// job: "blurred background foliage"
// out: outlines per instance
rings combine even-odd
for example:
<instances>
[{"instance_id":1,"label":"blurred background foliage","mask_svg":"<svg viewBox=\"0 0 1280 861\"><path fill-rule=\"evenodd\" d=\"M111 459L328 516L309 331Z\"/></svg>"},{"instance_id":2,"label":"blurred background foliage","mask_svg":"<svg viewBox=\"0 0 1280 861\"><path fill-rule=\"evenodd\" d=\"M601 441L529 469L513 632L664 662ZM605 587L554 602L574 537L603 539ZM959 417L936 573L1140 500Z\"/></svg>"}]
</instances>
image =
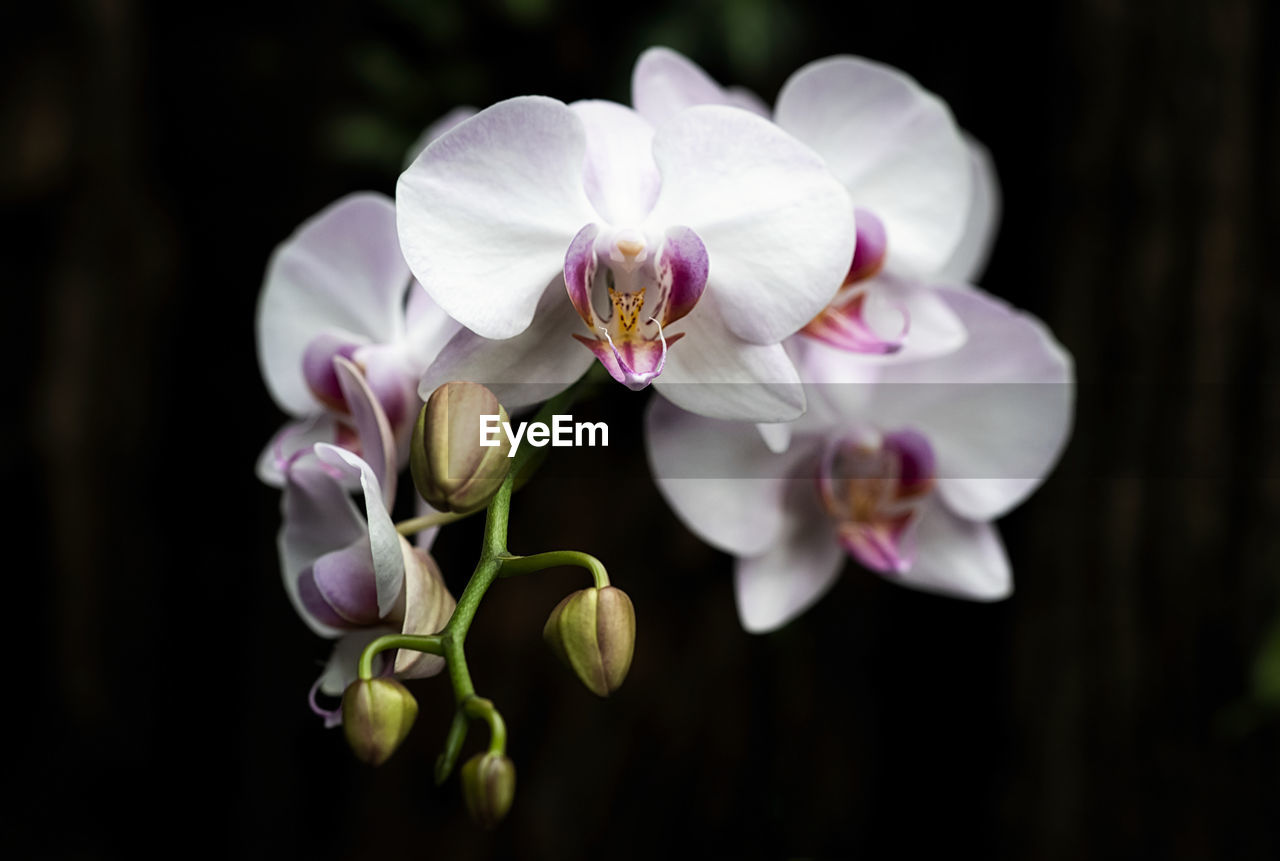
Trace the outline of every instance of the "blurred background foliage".
<instances>
[{"instance_id":1,"label":"blurred background foliage","mask_svg":"<svg viewBox=\"0 0 1280 861\"><path fill-rule=\"evenodd\" d=\"M0 429L5 487L22 502L9 577L24 591L10 711L20 724L13 756L27 791L8 811L48 857L135 857L157 848L249 857L645 858L699 853L711 857L898 857L961 851L996 858L1280 858L1280 626L1280 448L1280 287L1269 259L1280 223L1280 23L1267 0L1051 3L1005 8L916 2L841 4L733 0L612 6L569 0L171 4L120 0L58 0L0 10L0 175L12 404ZM443 681L416 684L423 715L405 750L379 771L362 768L305 708L305 694L326 651L291 614L275 565L278 495L254 481L250 465L280 418L258 379L251 321L267 256L299 223L343 194L366 187L391 194L407 147L448 109L528 93L627 100L631 63L651 43L681 49L722 82L746 85L768 100L800 64L835 53L858 53L901 67L948 101L961 124L991 149L1002 179L1005 218L983 286L1043 318L1075 356L1081 385L1076 434L1058 473L1003 525L1019 588L1012 601L985 607L910 593L851 567L835 590L802 620L767 638L742 634L734 617L728 559L698 544L662 506L640 456L640 398L619 389L583 411L615 427L611 450L561 453L513 507L512 549L576 546L602 557L637 605L640 638L632 676L614 700L597 702L543 652L538 635L545 615L581 578L556 571L496 588L474 626L473 674L508 717L520 786L509 822L491 835L470 828L454 785L433 789L429 770L450 714ZM460 524L440 539L438 557L456 593L474 561L477 524Z\"/></svg>"}]
</instances>

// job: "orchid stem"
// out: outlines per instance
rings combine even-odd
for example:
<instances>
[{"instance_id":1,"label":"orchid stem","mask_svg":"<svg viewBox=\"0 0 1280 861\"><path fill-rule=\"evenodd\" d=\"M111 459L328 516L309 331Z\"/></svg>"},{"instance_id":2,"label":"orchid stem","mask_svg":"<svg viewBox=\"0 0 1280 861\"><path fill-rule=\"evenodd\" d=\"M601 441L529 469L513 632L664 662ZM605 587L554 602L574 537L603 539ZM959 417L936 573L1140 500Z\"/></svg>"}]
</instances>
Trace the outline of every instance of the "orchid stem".
<instances>
[{"instance_id":1,"label":"orchid stem","mask_svg":"<svg viewBox=\"0 0 1280 861\"><path fill-rule=\"evenodd\" d=\"M362 652L358 667L358 677L366 682L374 677L372 666L373 660L380 652L391 649L408 649L441 656L445 654L444 646L440 637L435 635L414 635L394 634L380 637L369 644Z\"/></svg>"},{"instance_id":2,"label":"orchid stem","mask_svg":"<svg viewBox=\"0 0 1280 861\"><path fill-rule=\"evenodd\" d=\"M442 783L453 770L466 736L468 719L487 721L490 732L490 752L505 753L507 734L505 721L491 701L477 696L468 668L464 648L466 636L485 593L498 577L530 572L554 565L575 565L590 569L598 585L609 585L603 564L591 556L573 551L555 551L522 558L509 554L506 546L512 493L517 483L524 483L532 472L531 447L519 449L501 486L487 507L480 559L447 624L438 634L428 636L390 635L378 638L365 648L359 661L359 677L366 680L372 678L372 661L380 651L393 648L415 649L444 657L457 707L443 750L435 765L435 782ZM576 384L544 403L533 421L550 422L551 417L569 408L584 392L594 389L601 380L600 372L588 372ZM433 513L396 524L397 533L406 535L461 519L465 516L452 513Z\"/></svg>"},{"instance_id":3,"label":"orchid stem","mask_svg":"<svg viewBox=\"0 0 1280 861\"><path fill-rule=\"evenodd\" d=\"M593 577L596 588L604 588L610 585L608 574L603 564L595 557L583 552L575 551L550 551L527 556L516 556L508 555L501 558L501 565L498 576L502 578L531 573L558 566L573 566L587 569Z\"/></svg>"},{"instance_id":4,"label":"orchid stem","mask_svg":"<svg viewBox=\"0 0 1280 861\"><path fill-rule=\"evenodd\" d=\"M396 531L402 536L409 536L426 529L455 522L471 515L452 512L435 512L423 516L414 518L395 524Z\"/></svg>"}]
</instances>

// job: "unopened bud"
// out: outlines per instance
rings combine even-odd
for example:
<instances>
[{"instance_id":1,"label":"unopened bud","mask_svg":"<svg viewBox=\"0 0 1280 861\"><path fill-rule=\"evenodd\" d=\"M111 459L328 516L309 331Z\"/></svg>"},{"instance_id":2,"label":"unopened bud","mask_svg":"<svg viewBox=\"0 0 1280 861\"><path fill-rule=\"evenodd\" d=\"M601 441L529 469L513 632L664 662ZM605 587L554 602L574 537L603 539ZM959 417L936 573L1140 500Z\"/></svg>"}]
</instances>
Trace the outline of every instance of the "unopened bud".
<instances>
[{"instance_id":1,"label":"unopened bud","mask_svg":"<svg viewBox=\"0 0 1280 861\"><path fill-rule=\"evenodd\" d=\"M471 818L479 825L487 829L492 829L504 818L511 806L514 798L516 774L514 765L510 759L502 754L487 752L473 757L464 764L460 774L464 800Z\"/></svg>"},{"instance_id":2,"label":"unopened bud","mask_svg":"<svg viewBox=\"0 0 1280 861\"><path fill-rule=\"evenodd\" d=\"M493 393L483 385L466 382L449 382L436 389L420 412L412 440L410 463L413 480L421 496L436 509L466 514L483 508L498 490L510 469L510 443L502 427L509 417Z\"/></svg>"},{"instance_id":3,"label":"unopened bud","mask_svg":"<svg viewBox=\"0 0 1280 861\"><path fill-rule=\"evenodd\" d=\"M375 678L353 682L344 693L342 707L344 733L351 748L359 759L371 765L379 765L387 760L407 736L417 716L418 707L415 699L403 684L391 678Z\"/></svg>"},{"instance_id":4,"label":"unopened bud","mask_svg":"<svg viewBox=\"0 0 1280 861\"><path fill-rule=\"evenodd\" d=\"M635 616L633 604L624 591L612 586L577 591L561 601L551 613L543 632L544 638L560 659L574 671L590 691L605 698L620 686L628 673L634 652L635 632Z\"/></svg>"}]
</instances>

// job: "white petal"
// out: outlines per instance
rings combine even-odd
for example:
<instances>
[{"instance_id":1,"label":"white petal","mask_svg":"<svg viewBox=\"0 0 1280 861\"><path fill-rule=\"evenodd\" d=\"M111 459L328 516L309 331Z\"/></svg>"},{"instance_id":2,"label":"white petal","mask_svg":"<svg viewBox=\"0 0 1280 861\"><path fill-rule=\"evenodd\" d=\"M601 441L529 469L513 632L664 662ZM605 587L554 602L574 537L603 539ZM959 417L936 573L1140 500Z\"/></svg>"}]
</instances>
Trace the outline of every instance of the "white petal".
<instances>
[{"instance_id":1,"label":"white petal","mask_svg":"<svg viewBox=\"0 0 1280 861\"><path fill-rule=\"evenodd\" d=\"M664 369L655 384L661 394L686 410L713 418L758 422L790 421L803 413L805 406L804 390L791 359L780 344L764 346L742 340L727 329L719 313L719 305L712 297L704 295L692 313L680 323L686 336L670 347Z\"/></svg>"},{"instance_id":2,"label":"white petal","mask_svg":"<svg viewBox=\"0 0 1280 861\"><path fill-rule=\"evenodd\" d=\"M357 455L339 447L321 443L315 446L316 457L325 464L349 475L358 475L363 492L368 532L372 553L377 590L379 614L384 617L390 613L398 601L404 582L404 565L399 536L382 499L381 487L373 470Z\"/></svg>"},{"instance_id":3,"label":"white petal","mask_svg":"<svg viewBox=\"0 0 1280 861\"><path fill-rule=\"evenodd\" d=\"M432 142L459 124L477 113L477 109L470 106L460 106L452 109L429 125L407 150L402 167L407 168L427 147Z\"/></svg>"},{"instance_id":4,"label":"white petal","mask_svg":"<svg viewBox=\"0 0 1280 861\"><path fill-rule=\"evenodd\" d=\"M790 508L783 533L778 541L762 554L738 559L735 568L735 590L739 617L745 630L756 634L776 630L808 609L832 587L843 567L846 557L836 538L830 522L818 507L813 482L797 479L789 482L788 497Z\"/></svg>"},{"instance_id":5,"label":"white petal","mask_svg":"<svg viewBox=\"0 0 1280 861\"><path fill-rule=\"evenodd\" d=\"M922 513L915 532L916 555L910 570L900 575L884 575L888 579L922 590L973 600L988 601L1003 599L1012 593L1011 568L996 528L989 522L967 520L957 516L935 499Z\"/></svg>"},{"instance_id":6,"label":"white petal","mask_svg":"<svg viewBox=\"0 0 1280 861\"><path fill-rule=\"evenodd\" d=\"M569 299L562 279L558 279L546 288L532 323L524 332L512 338L501 340L486 339L466 329L460 330L446 346L424 375L419 385L419 396L425 401L440 384L452 381L478 382L490 388L509 412L544 401L567 388L585 373L595 359L590 350L571 336L573 332L585 332L585 327Z\"/></svg>"},{"instance_id":7,"label":"white petal","mask_svg":"<svg viewBox=\"0 0 1280 861\"><path fill-rule=\"evenodd\" d=\"M406 541L401 541L406 571L405 590L405 617L400 633L415 635L436 634L448 623L457 602L449 592L433 559L423 551L417 551ZM444 658L426 653L403 649L397 651L394 670L401 678L420 678L436 675L446 667Z\"/></svg>"},{"instance_id":8,"label":"white petal","mask_svg":"<svg viewBox=\"0 0 1280 861\"><path fill-rule=\"evenodd\" d=\"M715 295L729 328L740 337L757 344L777 343L809 322L833 297L851 264L854 241L853 208L848 195L813 152L764 119L741 110L719 106L690 107L656 132L653 151L662 175L662 191L648 222L654 230L671 224L692 228L703 242L711 262L705 297Z\"/></svg>"},{"instance_id":9,"label":"white petal","mask_svg":"<svg viewBox=\"0 0 1280 861\"><path fill-rule=\"evenodd\" d=\"M659 398L652 399L646 414L646 446L653 475L658 488L681 520L704 541L723 551L739 555L758 554L777 541L784 521L784 495L790 474L805 457L812 455L812 447L796 446L783 455L770 452L751 424L710 419L682 410Z\"/></svg>"},{"instance_id":10,"label":"white petal","mask_svg":"<svg viewBox=\"0 0 1280 861\"><path fill-rule=\"evenodd\" d=\"M410 285L406 314L406 327L401 346L415 377L420 376L454 335L463 327L446 313L416 280Z\"/></svg>"},{"instance_id":11,"label":"white petal","mask_svg":"<svg viewBox=\"0 0 1280 861\"><path fill-rule=\"evenodd\" d=\"M337 356L334 360L334 369L345 400L351 411L352 417L359 439L364 462L370 466L380 489L380 498L385 509L391 508L394 502L396 483L396 446L392 431L387 419L359 369L351 361Z\"/></svg>"},{"instance_id":12,"label":"white petal","mask_svg":"<svg viewBox=\"0 0 1280 861\"><path fill-rule=\"evenodd\" d=\"M660 179L652 153L653 127L638 114L625 106L606 101L589 100L572 103L570 107L583 122L588 140L584 179L587 196L603 220L614 225L639 225L651 209L658 194Z\"/></svg>"},{"instance_id":13,"label":"white petal","mask_svg":"<svg viewBox=\"0 0 1280 861\"><path fill-rule=\"evenodd\" d=\"M886 367L866 412L882 427L911 426L927 435L937 457L940 493L957 513L973 519L995 519L1022 501L1050 472L1069 436L1074 395L1072 360L1042 323L975 289L971 291L940 291L970 333L963 348L939 359Z\"/></svg>"},{"instance_id":14,"label":"white petal","mask_svg":"<svg viewBox=\"0 0 1280 861\"><path fill-rule=\"evenodd\" d=\"M756 423L757 430L770 451L777 453L783 453L790 447L792 423L780 422L778 423Z\"/></svg>"},{"instance_id":15,"label":"white petal","mask_svg":"<svg viewBox=\"0 0 1280 861\"><path fill-rule=\"evenodd\" d=\"M498 103L462 123L429 146L401 176L396 189L400 244L413 273L440 306L465 326L488 338L509 338L527 329L546 284L563 266L565 251L578 230L596 217L582 186L586 141L581 121L565 104L544 97L521 97Z\"/></svg>"},{"instance_id":16,"label":"white petal","mask_svg":"<svg viewBox=\"0 0 1280 861\"><path fill-rule=\"evenodd\" d=\"M285 483L285 472L290 461L301 452L309 451L316 442L335 442L337 435L336 422L332 415L324 414L288 422L275 434L259 456L255 470L259 479L270 486L283 487Z\"/></svg>"},{"instance_id":17,"label":"white petal","mask_svg":"<svg viewBox=\"0 0 1280 861\"><path fill-rule=\"evenodd\" d=\"M323 332L346 333L355 342L390 343L402 326L404 293L409 282L409 270L400 254L393 203L382 194L360 193L345 197L302 225L292 236L277 248L271 259L257 309L256 328L259 363L269 391L282 409L297 416L316 411L318 406L303 378L302 361L307 345Z\"/></svg>"},{"instance_id":18,"label":"white petal","mask_svg":"<svg viewBox=\"0 0 1280 861\"><path fill-rule=\"evenodd\" d=\"M885 224L889 245L888 266L896 271L933 274L943 266L959 243L970 206L972 177L968 151L945 104L898 70L857 57L833 57L807 65L789 78L779 96L774 119L779 125L818 151L848 189L855 205L872 211Z\"/></svg>"},{"instance_id":19,"label":"white petal","mask_svg":"<svg viewBox=\"0 0 1280 861\"><path fill-rule=\"evenodd\" d=\"M653 47L641 54L633 70L632 83L632 102L637 112L656 127L667 122L683 109L697 105L730 105L748 101L724 90L702 69L683 55L664 47Z\"/></svg>"},{"instance_id":20,"label":"white petal","mask_svg":"<svg viewBox=\"0 0 1280 861\"><path fill-rule=\"evenodd\" d=\"M940 279L963 283L975 283L981 280L994 242L1001 214L1001 196L998 178L989 151L981 143L965 134L965 140L969 149L973 180L973 194L961 241L940 273Z\"/></svg>"}]
</instances>

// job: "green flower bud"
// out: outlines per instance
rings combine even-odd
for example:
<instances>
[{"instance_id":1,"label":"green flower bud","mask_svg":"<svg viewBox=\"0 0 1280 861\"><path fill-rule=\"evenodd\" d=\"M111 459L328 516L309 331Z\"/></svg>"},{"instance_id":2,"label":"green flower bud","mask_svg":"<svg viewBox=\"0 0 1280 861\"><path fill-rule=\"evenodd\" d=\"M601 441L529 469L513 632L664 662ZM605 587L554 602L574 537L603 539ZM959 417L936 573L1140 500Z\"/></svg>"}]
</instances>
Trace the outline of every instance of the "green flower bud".
<instances>
[{"instance_id":1,"label":"green flower bud","mask_svg":"<svg viewBox=\"0 0 1280 861\"><path fill-rule=\"evenodd\" d=\"M504 818L511 806L514 798L516 776L514 764L505 755L489 752L473 756L466 762L460 772L464 801L471 817L478 825L491 830Z\"/></svg>"},{"instance_id":2,"label":"green flower bud","mask_svg":"<svg viewBox=\"0 0 1280 861\"><path fill-rule=\"evenodd\" d=\"M418 712L416 700L404 685L392 678L375 678L353 682L344 693L342 707L344 733L351 748L359 759L371 765L379 765L387 760L403 741L411 729Z\"/></svg>"},{"instance_id":3,"label":"green flower bud","mask_svg":"<svg viewBox=\"0 0 1280 861\"><path fill-rule=\"evenodd\" d=\"M544 628L544 639L561 660L574 671L589 690L604 698L622 685L630 667L634 650L636 621L633 604L624 591L612 586L601 588L589 588L573 593L560 602L552 612Z\"/></svg>"},{"instance_id":4,"label":"green flower bud","mask_svg":"<svg viewBox=\"0 0 1280 861\"><path fill-rule=\"evenodd\" d=\"M410 463L414 483L422 497L437 510L461 513L469 513L483 508L497 491L510 469L510 443L499 422L508 422L508 416L493 393L483 385L466 382L451 382L438 387L432 394L420 413L413 434ZM483 437L482 416L490 416L487 426L497 430ZM493 446L481 445L482 438L497 442Z\"/></svg>"}]
</instances>

